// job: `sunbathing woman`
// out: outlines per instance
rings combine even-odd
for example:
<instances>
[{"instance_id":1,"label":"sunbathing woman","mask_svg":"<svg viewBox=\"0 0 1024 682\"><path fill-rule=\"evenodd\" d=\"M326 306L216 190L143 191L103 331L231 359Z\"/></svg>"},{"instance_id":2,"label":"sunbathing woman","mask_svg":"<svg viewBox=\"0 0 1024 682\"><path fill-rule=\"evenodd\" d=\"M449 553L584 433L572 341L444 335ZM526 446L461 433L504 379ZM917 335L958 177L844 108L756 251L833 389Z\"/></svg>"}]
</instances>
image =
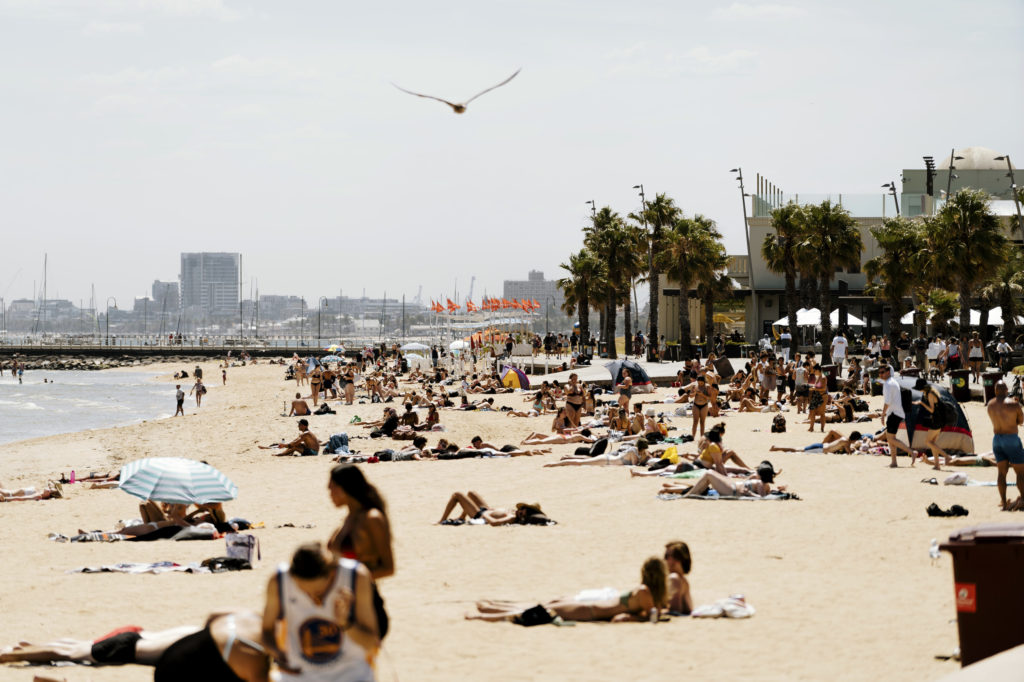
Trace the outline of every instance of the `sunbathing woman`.
<instances>
[{"instance_id":1,"label":"sunbathing woman","mask_svg":"<svg viewBox=\"0 0 1024 682\"><path fill-rule=\"evenodd\" d=\"M656 621L667 601L667 567L663 558L651 557L644 562L641 573L641 585L622 592L608 588L584 590L569 598L557 599L540 605L554 616L569 621L609 621L613 622ZM484 600L477 603L478 613L467 614L465 618L489 621L512 620L535 605L531 603L520 603L497 600Z\"/></svg>"},{"instance_id":2,"label":"sunbathing woman","mask_svg":"<svg viewBox=\"0 0 1024 682\"><path fill-rule=\"evenodd\" d=\"M33 487L18 489L6 489L0 488L0 502L33 501L52 499L59 499L63 497L63 490L61 484L56 482L51 482L46 489L40 492Z\"/></svg>"},{"instance_id":3,"label":"sunbathing woman","mask_svg":"<svg viewBox=\"0 0 1024 682\"><path fill-rule=\"evenodd\" d=\"M589 457L572 455L564 457L559 461L546 464L543 467L580 466L603 466L610 465L637 466L645 464L650 458L648 441L639 438L636 442L636 447L622 446L616 452Z\"/></svg>"},{"instance_id":4,"label":"sunbathing woman","mask_svg":"<svg viewBox=\"0 0 1024 682\"><path fill-rule=\"evenodd\" d=\"M863 435L858 431L853 431L848 438L834 430L830 430L825 436L821 442L812 444L803 448L791 448L773 445L769 449L770 451L787 452L830 453L838 453L853 454L856 445L860 443Z\"/></svg>"},{"instance_id":5,"label":"sunbathing woman","mask_svg":"<svg viewBox=\"0 0 1024 682\"><path fill-rule=\"evenodd\" d=\"M135 627L122 628L96 640L80 640L65 638L39 645L23 642L0 653L0 663L25 662L39 664L62 662L75 662L94 666L135 664L155 667L154 679L158 681L191 679L196 680L214 679L226 682L264 682L269 679L269 660L260 641L261 617L249 611L239 610L212 614L204 627L186 626L158 631L150 631Z\"/></svg>"},{"instance_id":6,"label":"sunbathing woman","mask_svg":"<svg viewBox=\"0 0 1024 682\"><path fill-rule=\"evenodd\" d=\"M521 443L523 445L545 445L558 444L581 443L593 443L595 439L591 437L591 433L588 429L584 429L577 434L561 435L550 435L534 432L528 435Z\"/></svg>"},{"instance_id":7,"label":"sunbathing woman","mask_svg":"<svg viewBox=\"0 0 1024 682\"><path fill-rule=\"evenodd\" d=\"M667 482L663 484L662 493L680 493L687 497L691 497L704 495L709 489L714 489L720 496L741 497L765 497L771 493L774 477L782 471L776 472L770 462L764 461L758 466L756 473L742 479L736 479L725 476L715 471L707 471L692 487L675 482ZM783 490L785 486L779 486L778 490Z\"/></svg>"},{"instance_id":8,"label":"sunbathing woman","mask_svg":"<svg viewBox=\"0 0 1024 682\"><path fill-rule=\"evenodd\" d=\"M511 417L535 417L544 414L545 410L542 392L537 392L534 397L533 403L530 409L526 411L522 411L512 410L506 413L506 416Z\"/></svg>"},{"instance_id":9,"label":"sunbathing woman","mask_svg":"<svg viewBox=\"0 0 1024 682\"><path fill-rule=\"evenodd\" d=\"M725 423L719 423L712 428L698 444L700 451L699 455L692 461L695 466L714 470L721 474L736 473L725 468L725 463L732 461L744 472L749 472L750 468L746 465L734 450L725 450L722 444L725 428Z\"/></svg>"},{"instance_id":10,"label":"sunbathing woman","mask_svg":"<svg viewBox=\"0 0 1024 682\"><path fill-rule=\"evenodd\" d=\"M489 525L496 526L515 524L546 524L548 519L543 513L539 504L517 503L515 511L490 507L476 491L470 491L465 495L459 492L453 493L438 524L444 524L457 505L461 505L462 513L458 518L459 522L469 519L477 520L481 519Z\"/></svg>"},{"instance_id":11,"label":"sunbathing woman","mask_svg":"<svg viewBox=\"0 0 1024 682\"><path fill-rule=\"evenodd\" d=\"M692 563L690 551L686 543L681 541L673 541L666 544L664 559L667 565L668 573L668 612L673 615L689 615L693 609L693 601L688 580L685 576L691 571Z\"/></svg>"}]
</instances>

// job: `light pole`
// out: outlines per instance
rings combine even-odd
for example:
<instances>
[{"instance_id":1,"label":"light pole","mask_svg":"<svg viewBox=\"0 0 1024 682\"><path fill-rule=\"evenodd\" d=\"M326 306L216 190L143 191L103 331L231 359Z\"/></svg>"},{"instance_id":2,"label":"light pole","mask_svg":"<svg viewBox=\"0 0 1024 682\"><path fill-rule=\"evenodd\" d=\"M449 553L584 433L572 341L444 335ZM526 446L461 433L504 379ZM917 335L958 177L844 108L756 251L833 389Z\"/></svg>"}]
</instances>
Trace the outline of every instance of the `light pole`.
<instances>
[{"instance_id":1,"label":"light pole","mask_svg":"<svg viewBox=\"0 0 1024 682\"><path fill-rule=\"evenodd\" d=\"M5 299L0 295L0 316L2 316L2 321L3 341L6 342L6 312Z\"/></svg>"},{"instance_id":2,"label":"light pole","mask_svg":"<svg viewBox=\"0 0 1024 682\"><path fill-rule=\"evenodd\" d=\"M304 335L305 309L305 304L304 297L300 297L300 346L305 346Z\"/></svg>"},{"instance_id":3,"label":"light pole","mask_svg":"<svg viewBox=\"0 0 1024 682\"><path fill-rule=\"evenodd\" d=\"M110 346L109 323L109 316L111 308L110 301L113 300L114 304L113 309L117 311L117 303L115 297L112 296L107 298L106 307L105 324L106 328L105 332L106 336L106 345Z\"/></svg>"},{"instance_id":4,"label":"light pole","mask_svg":"<svg viewBox=\"0 0 1024 682\"><path fill-rule=\"evenodd\" d=\"M1015 182L1014 170L1008 154L1004 156L998 156L993 159L997 161L1005 160L1007 164L1008 170L1007 174L1010 178L1011 184L1010 186L1018 221L1018 228L1024 236L1024 220L1021 213L1020 203L1017 191L1017 186Z\"/></svg>"},{"instance_id":5,"label":"light pole","mask_svg":"<svg viewBox=\"0 0 1024 682\"><path fill-rule=\"evenodd\" d=\"M963 160L964 157L960 156L955 156L955 149L951 149L951 153L948 173L946 195L946 201L948 202L950 198L951 184L952 179L959 177L952 172L955 170L954 161L959 160Z\"/></svg>"},{"instance_id":6,"label":"light pole","mask_svg":"<svg viewBox=\"0 0 1024 682\"><path fill-rule=\"evenodd\" d=\"M553 304L554 300L553 296L548 295L545 300L545 337L549 332L549 312L550 308L549 301Z\"/></svg>"},{"instance_id":7,"label":"light pole","mask_svg":"<svg viewBox=\"0 0 1024 682\"><path fill-rule=\"evenodd\" d=\"M593 200L589 200L584 203L590 205L592 213L592 217L596 217L596 210L595 201Z\"/></svg>"},{"instance_id":8,"label":"light pole","mask_svg":"<svg viewBox=\"0 0 1024 682\"><path fill-rule=\"evenodd\" d=\"M739 182L739 187L741 191L741 199L743 212L744 232L748 254L748 281L751 293L752 306L754 311L755 326L759 318L759 312L757 302L757 298L754 275L753 256L750 245L750 238L748 221L746 207L746 197L748 196L745 192L741 166L730 170L730 172L739 173L736 178ZM756 336L758 331L756 327L752 330ZM680 303L682 304L686 302L684 298Z\"/></svg>"},{"instance_id":9,"label":"light pole","mask_svg":"<svg viewBox=\"0 0 1024 682\"><path fill-rule=\"evenodd\" d=\"M891 194L894 200L895 205L896 209L896 215L899 216L900 212L896 190L896 184L894 180L892 182L884 184L880 187L889 188Z\"/></svg>"},{"instance_id":10,"label":"light pole","mask_svg":"<svg viewBox=\"0 0 1024 682\"><path fill-rule=\"evenodd\" d=\"M321 344L321 317L322 309L328 306L327 297L321 296L318 300L318 326L317 345Z\"/></svg>"},{"instance_id":11,"label":"light pole","mask_svg":"<svg viewBox=\"0 0 1024 682\"><path fill-rule=\"evenodd\" d=\"M649 299L648 350L648 361L653 361L653 352L657 347L658 323L656 311L656 302L659 295L658 290L659 283L655 274L654 261L655 235L650 230L646 220L646 212L647 208L643 183L633 186L633 189L638 189L642 205L641 217L645 233L648 233L648 266L650 294ZM634 307L638 307L637 302L634 300ZM636 313L638 323L638 309Z\"/></svg>"}]
</instances>

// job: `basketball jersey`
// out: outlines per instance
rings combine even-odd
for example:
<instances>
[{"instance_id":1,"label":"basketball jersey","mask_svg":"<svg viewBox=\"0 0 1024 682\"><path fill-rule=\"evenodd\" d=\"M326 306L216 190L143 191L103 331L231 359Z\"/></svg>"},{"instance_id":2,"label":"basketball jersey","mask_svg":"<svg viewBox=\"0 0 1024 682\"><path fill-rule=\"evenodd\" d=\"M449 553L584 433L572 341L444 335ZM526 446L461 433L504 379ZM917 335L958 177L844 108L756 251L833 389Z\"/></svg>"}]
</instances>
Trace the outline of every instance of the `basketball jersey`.
<instances>
[{"instance_id":1,"label":"basketball jersey","mask_svg":"<svg viewBox=\"0 0 1024 682\"><path fill-rule=\"evenodd\" d=\"M354 641L346 638L343 628L336 621L335 605L344 587L350 588L354 599L357 561L341 558L333 582L322 603L318 604L298 586L288 572L287 563L278 567L279 594L282 618L285 624L285 640L289 667L301 670L296 675L280 671L281 681L336 682L373 682L375 678L364 649Z\"/></svg>"}]
</instances>

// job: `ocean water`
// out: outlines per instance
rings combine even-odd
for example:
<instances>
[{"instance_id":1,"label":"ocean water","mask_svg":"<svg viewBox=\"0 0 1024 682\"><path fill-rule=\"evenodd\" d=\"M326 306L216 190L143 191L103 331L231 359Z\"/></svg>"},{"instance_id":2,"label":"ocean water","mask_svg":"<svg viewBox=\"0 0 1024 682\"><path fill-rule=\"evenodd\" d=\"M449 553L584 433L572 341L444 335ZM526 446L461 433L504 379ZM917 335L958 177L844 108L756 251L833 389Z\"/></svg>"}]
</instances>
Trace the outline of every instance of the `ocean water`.
<instances>
[{"instance_id":1,"label":"ocean water","mask_svg":"<svg viewBox=\"0 0 1024 682\"><path fill-rule=\"evenodd\" d=\"M140 421L172 416L175 408L174 383L151 381L156 373L104 371L60 371L26 370L21 385L6 372L0 379L0 444L32 438L135 423Z\"/></svg>"}]
</instances>

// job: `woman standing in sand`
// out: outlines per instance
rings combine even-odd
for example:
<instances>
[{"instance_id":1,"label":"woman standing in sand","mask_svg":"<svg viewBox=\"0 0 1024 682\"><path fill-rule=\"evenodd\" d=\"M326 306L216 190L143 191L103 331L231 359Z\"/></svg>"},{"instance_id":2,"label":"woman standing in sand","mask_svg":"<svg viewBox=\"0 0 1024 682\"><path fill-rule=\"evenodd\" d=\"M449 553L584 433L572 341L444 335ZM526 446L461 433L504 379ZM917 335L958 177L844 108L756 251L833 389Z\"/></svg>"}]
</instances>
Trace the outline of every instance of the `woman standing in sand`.
<instances>
[{"instance_id":1,"label":"woman standing in sand","mask_svg":"<svg viewBox=\"0 0 1024 682\"><path fill-rule=\"evenodd\" d=\"M378 490L368 482L360 469L352 464L340 464L332 468L328 487L332 501L337 508L347 508L348 514L342 526L332 534L327 547L337 556L357 560L366 566L375 581L393 575L395 571L389 520L386 511L386 504ZM381 598L374 584L374 604L382 638L388 633L388 618Z\"/></svg>"},{"instance_id":2,"label":"woman standing in sand","mask_svg":"<svg viewBox=\"0 0 1024 682\"><path fill-rule=\"evenodd\" d=\"M344 394L346 405L352 405L355 397L355 366L350 362L340 376L344 386Z\"/></svg>"},{"instance_id":3,"label":"woman standing in sand","mask_svg":"<svg viewBox=\"0 0 1024 682\"><path fill-rule=\"evenodd\" d=\"M584 405L584 390L578 379L578 375L575 373L570 374L568 384L566 388L566 402L565 406L566 414L573 427L579 427L581 422L581 417Z\"/></svg>"},{"instance_id":4,"label":"woman standing in sand","mask_svg":"<svg viewBox=\"0 0 1024 682\"><path fill-rule=\"evenodd\" d=\"M197 378L194 385L190 391L189 395L195 394L197 408L201 406L201 401L203 396L207 390L201 379L202 378Z\"/></svg>"},{"instance_id":5,"label":"woman standing in sand","mask_svg":"<svg viewBox=\"0 0 1024 682\"><path fill-rule=\"evenodd\" d=\"M622 378L620 384L618 385L619 393L618 401L620 408L628 413L632 390L633 383L630 371L624 367L622 370Z\"/></svg>"},{"instance_id":6,"label":"woman standing in sand","mask_svg":"<svg viewBox=\"0 0 1024 682\"><path fill-rule=\"evenodd\" d=\"M813 432L814 423L816 419L820 420L821 432L825 432L826 414L827 382L823 376L820 365L814 364L810 368L811 374L808 380L809 392L809 401L808 412L810 425L809 432Z\"/></svg>"}]
</instances>

